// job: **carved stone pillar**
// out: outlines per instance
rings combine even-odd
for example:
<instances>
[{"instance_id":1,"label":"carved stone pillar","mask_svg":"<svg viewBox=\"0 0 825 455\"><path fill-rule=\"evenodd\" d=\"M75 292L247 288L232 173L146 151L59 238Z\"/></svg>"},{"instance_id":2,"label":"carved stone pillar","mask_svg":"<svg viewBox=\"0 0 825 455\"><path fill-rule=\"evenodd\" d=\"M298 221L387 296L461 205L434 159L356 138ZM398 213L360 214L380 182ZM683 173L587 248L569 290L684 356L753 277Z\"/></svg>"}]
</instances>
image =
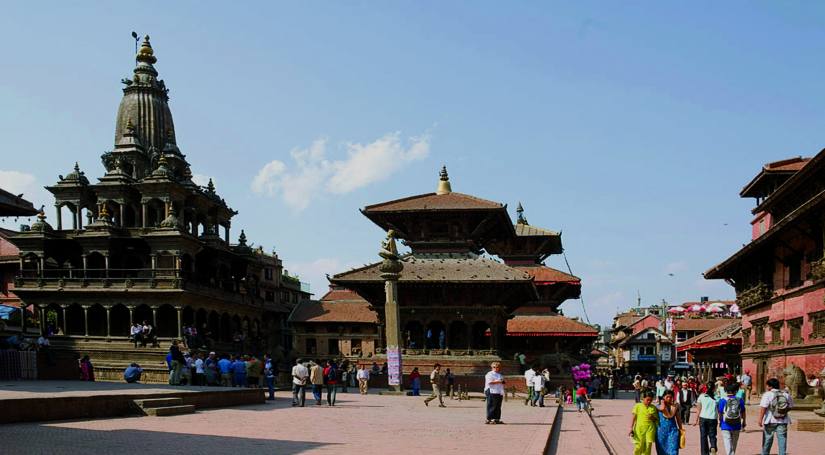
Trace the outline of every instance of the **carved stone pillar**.
<instances>
[{"instance_id":1,"label":"carved stone pillar","mask_svg":"<svg viewBox=\"0 0 825 455\"><path fill-rule=\"evenodd\" d=\"M118 226L122 227L126 226L124 224L125 208L124 201L119 203L119 211Z\"/></svg>"},{"instance_id":2,"label":"carved stone pillar","mask_svg":"<svg viewBox=\"0 0 825 455\"><path fill-rule=\"evenodd\" d=\"M403 372L401 354L402 342L400 324L400 309L398 301L398 281L404 266L398 255L394 230L389 230L386 242L382 242L382 248L378 254L384 259L379 267L381 277L385 282L385 300L384 317L386 325L386 351L388 362L388 378L389 388L394 391L399 392L403 390Z\"/></svg>"},{"instance_id":3,"label":"carved stone pillar","mask_svg":"<svg viewBox=\"0 0 825 455\"><path fill-rule=\"evenodd\" d=\"M62 230L62 219L61 206L57 204L55 204L56 210L57 230Z\"/></svg>"},{"instance_id":4,"label":"carved stone pillar","mask_svg":"<svg viewBox=\"0 0 825 455\"><path fill-rule=\"evenodd\" d=\"M68 305L60 305L63 315L63 332L64 336L69 334L68 333L67 314L67 309Z\"/></svg>"},{"instance_id":5,"label":"carved stone pillar","mask_svg":"<svg viewBox=\"0 0 825 455\"><path fill-rule=\"evenodd\" d=\"M157 256L156 254L152 254L150 255L151 261L151 274L152 278L155 278L156 274L157 262Z\"/></svg>"},{"instance_id":6,"label":"carved stone pillar","mask_svg":"<svg viewBox=\"0 0 825 455\"><path fill-rule=\"evenodd\" d=\"M182 338L182 308L180 307L176 307L177 315L177 338L180 339Z\"/></svg>"},{"instance_id":7,"label":"carved stone pillar","mask_svg":"<svg viewBox=\"0 0 825 455\"><path fill-rule=\"evenodd\" d=\"M152 306L151 309L152 309L153 327L155 331L156 334L157 332L157 312L158 306Z\"/></svg>"},{"instance_id":8,"label":"carved stone pillar","mask_svg":"<svg viewBox=\"0 0 825 455\"><path fill-rule=\"evenodd\" d=\"M39 272L38 276L42 278L44 277L45 262L45 258L41 253L39 256L38 254L39 262Z\"/></svg>"},{"instance_id":9,"label":"carved stone pillar","mask_svg":"<svg viewBox=\"0 0 825 455\"><path fill-rule=\"evenodd\" d=\"M40 306L38 308L40 312L40 329L41 335L45 335L47 332L46 309L46 307Z\"/></svg>"},{"instance_id":10,"label":"carved stone pillar","mask_svg":"<svg viewBox=\"0 0 825 455\"><path fill-rule=\"evenodd\" d=\"M129 322L130 328L134 323L133 316L133 312L134 310L132 306L128 306L129 316Z\"/></svg>"},{"instance_id":11,"label":"carved stone pillar","mask_svg":"<svg viewBox=\"0 0 825 455\"><path fill-rule=\"evenodd\" d=\"M111 306L109 305L104 306L106 313L106 335L107 339L110 338L110 327L111 329L110 322L110 316Z\"/></svg>"},{"instance_id":12,"label":"carved stone pillar","mask_svg":"<svg viewBox=\"0 0 825 455\"><path fill-rule=\"evenodd\" d=\"M77 229L82 231L83 227L82 212L82 208L79 204L76 211L77 221Z\"/></svg>"},{"instance_id":13,"label":"carved stone pillar","mask_svg":"<svg viewBox=\"0 0 825 455\"><path fill-rule=\"evenodd\" d=\"M72 226L73 230L77 230L78 228L78 222L80 209L76 206L74 210L70 209L72 213Z\"/></svg>"},{"instance_id":14,"label":"carved stone pillar","mask_svg":"<svg viewBox=\"0 0 825 455\"><path fill-rule=\"evenodd\" d=\"M83 277L86 278L87 278L87 256L86 254L82 254L81 257L82 257Z\"/></svg>"},{"instance_id":15,"label":"carved stone pillar","mask_svg":"<svg viewBox=\"0 0 825 455\"><path fill-rule=\"evenodd\" d=\"M104 260L105 274L105 278L109 279L109 258L108 253L106 254L104 254Z\"/></svg>"},{"instance_id":16,"label":"carved stone pillar","mask_svg":"<svg viewBox=\"0 0 825 455\"><path fill-rule=\"evenodd\" d=\"M228 224L224 226L225 232L225 243L228 245L230 242L230 228Z\"/></svg>"},{"instance_id":17,"label":"carved stone pillar","mask_svg":"<svg viewBox=\"0 0 825 455\"><path fill-rule=\"evenodd\" d=\"M83 308L84 316L84 327L85 337L89 337L88 328L88 312L89 306L87 305L83 305L82 308Z\"/></svg>"},{"instance_id":18,"label":"carved stone pillar","mask_svg":"<svg viewBox=\"0 0 825 455\"><path fill-rule=\"evenodd\" d=\"M147 202L142 202L141 205L141 223L143 228L147 228Z\"/></svg>"}]
</instances>

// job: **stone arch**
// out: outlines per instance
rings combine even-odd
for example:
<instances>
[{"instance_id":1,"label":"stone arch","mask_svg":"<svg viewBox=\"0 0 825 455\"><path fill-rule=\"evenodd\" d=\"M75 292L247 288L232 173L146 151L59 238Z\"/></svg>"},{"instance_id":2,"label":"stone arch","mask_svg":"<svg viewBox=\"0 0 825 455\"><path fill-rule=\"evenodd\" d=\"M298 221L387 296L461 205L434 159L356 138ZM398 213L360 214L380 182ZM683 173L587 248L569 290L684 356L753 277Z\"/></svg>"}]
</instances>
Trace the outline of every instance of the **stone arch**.
<instances>
[{"instance_id":1,"label":"stone arch","mask_svg":"<svg viewBox=\"0 0 825 455\"><path fill-rule=\"evenodd\" d=\"M222 313L220 319L220 340L226 342L231 341L233 333L232 332L232 324L231 319L228 313Z\"/></svg>"},{"instance_id":2,"label":"stone arch","mask_svg":"<svg viewBox=\"0 0 825 455\"><path fill-rule=\"evenodd\" d=\"M106 260L103 254L97 251L93 251L86 255L86 276L90 278L101 278L106 276Z\"/></svg>"},{"instance_id":3,"label":"stone arch","mask_svg":"<svg viewBox=\"0 0 825 455\"><path fill-rule=\"evenodd\" d=\"M60 333L65 335L64 330L64 317L62 308L58 304L51 303L44 309L45 319L44 324L48 333L49 332L55 334Z\"/></svg>"},{"instance_id":4,"label":"stone arch","mask_svg":"<svg viewBox=\"0 0 825 455\"><path fill-rule=\"evenodd\" d=\"M199 335L203 337L203 330L205 325L207 324L208 314L207 310L200 308L195 313L195 326Z\"/></svg>"},{"instance_id":5,"label":"stone arch","mask_svg":"<svg viewBox=\"0 0 825 455\"><path fill-rule=\"evenodd\" d=\"M468 325L463 321L457 320L459 321L452 321L449 326L448 331L447 345L452 349L470 349L470 342L468 334Z\"/></svg>"},{"instance_id":6,"label":"stone arch","mask_svg":"<svg viewBox=\"0 0 825 455\"><path fill-rule=\"evenodd\" d=\"M115 304L110 310L110 336L130 336L129 312L127 307L122 304Z\"/></svg>"},{"instance_id":7,"label":"stone arch","mask_svg":"<svg viewBox=\"0 0 825 455\"><path fill-rule=\"evenodd\" d=\"M182 324L185 326L192 326L195 322L195 313L193 307L186 305L182 310Z\"/></svg>"},{"instance_id":8,"label":"stone arch","mask_svg":"<svg viewBox=\"0 0 825 455\"><path fill-rule=\"evenodd\" d=\"M147 304L142 304L135 308L133 312L133 321L138 323L142 325L145 322L153 326L153 316L151 308Z\"/></svg>"},{"instance_id":9,"label":"stone arch","mask_svg":"<svg viewBox=\"0 0 825 455\"><path fill-rule=\"evenodd\" d=\"M106 312L102 305L96 304L88 308L88 334L91 336L106 336Z\"/></svg>"},{"instance_id":10,"label":"stone arch","mask_svg":"<svg viewBox=\"0 0 825 455\"><path fill-rule=\"evenodd\" d=\"M27 253L22 258L23 264L21 274L25 277L35 277L39 275L40 271L40 266L39 257L34 253Z\"/></svg>"},{"instance_id":11,"label":"stone arch","mask_svg":"<svg viewBox=\"0 0 825 455\"><path fill-rule=\"evenodd\" d=\"M486 350L491 348L491 340L490 325L485 321L476 321L472 326L472 348L477 349Z\"/></svg>"},{"instance_id":12,"label":"stone arch","mask_svg":"<svg viewBox=\"0 0 825 455\"><path fill-rule=\"evenodd\" d=\"M418 320L413 320L406 323L402 336L405 341L407 348L423 349L424 345L424 331L423 326Z\"/></svg>"},{"instance_id":13,"label":"stone arch","mask_svg":"<svg viewBox=\"0 0 825 455\"><path fill-rule=\"evenodd\" d=\"M84 314L83 308L78 303L72 303L66 310L67 328L68 332L67 335L85 335Z\"/></svg>"},{"instance_id":14,"label":"stone arch","mask_svg":"<svg viewBox=\"0 0 825 455\"><path fill-rule=\"evenodd\" d=\"M157 227L165 218L165 203L157 198L153 198L145 202L146 208L146 218L144 221L144 226L149 227Z\"/></svg>"},{"instance_id":15,"label":"stone arch","mask_svg":"<svg viewBox=\"0 0 825 455\"><path fill-rule=\"evenodd\" d=\"M441 343L440 339L442 332L446 343L446 328L444 323L438 320L430 320L427 325L425 335L427 346L430 349L435 349L440 348L442 344L446 347L445 343ZM431 335L428 338L427 335Z\"/></svg>"},{"instance_id":16,"label":"stone arch","mask_svg":"<svg viewBox=\"0 0 825 455\"><path fill-rule=\"evenodd\" d=\"M157 322L156 333L158 337L177 337L178 333L177 324L177 311L171 304L162 304L157 310Z\"/></svg>"},{"instance_id":17,"label":"stone arch","mask_svg":"<svg viewBox=\"0 0 825 455\"><path fill-rule=\"evenodd\" d=\"M220 317L216 311L211 311L208 316L207 328L210 333L208 337L214 340L220 340L221 326L220 321ZM204 334L206 336L208 335Z\"/></svg>"}]
</instances>

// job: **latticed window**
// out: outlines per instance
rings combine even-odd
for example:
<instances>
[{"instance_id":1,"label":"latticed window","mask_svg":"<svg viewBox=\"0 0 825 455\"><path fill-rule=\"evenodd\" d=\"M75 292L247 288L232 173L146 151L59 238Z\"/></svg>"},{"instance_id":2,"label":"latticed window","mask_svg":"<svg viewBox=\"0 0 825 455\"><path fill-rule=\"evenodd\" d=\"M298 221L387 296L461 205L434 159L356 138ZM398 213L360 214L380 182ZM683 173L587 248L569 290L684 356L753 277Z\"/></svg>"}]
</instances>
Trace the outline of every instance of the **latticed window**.
<instances>
[{"instance_id":1,"label":"latticed window","mask_svg":"<svg viewBox=\"0 0 825 455\"><path fill-rule=\"evenodd\" d=\"M789 333L789 344L797 344L802 342L802 330L803 320L802 317L787 321Z\"/></svg>"},{"instance_id":2,"label":"latticed window","mask_svg":"<svg viewBox=\"0 0 825 455\"><path fill-rule=\"evenodd\" d=\"M751 328L747 328L749 329L743 329L742 332L743 348L750 346Z\"/></svg>"},{"instance_id":3,"label":"latticed window","mask_svg":"<svg viewBox=\"0 0 825 455\"><path fill-rule=\"evenodd\" d=\"M770 323L771 337L771 344L782 344L783 342L781 335L781 330L783 322L776 322L771 324Z\"/></svg>"},{"instance_id":4,"label":"latticed window","mask_svg":"<svg viewBox=\"0 0 825 455\"><path fill-rule=\"evenodd\" d=\"M809 313L809 319L812 325L812 331L811 338L825 338L825 311L821 311L816 313Z\"/></svg>"},{"instance_id":5,"label":"latticed window","mask_svg":"<svg viewBox=\"0 0 825 455\"><path fill-rule=\"evenodd\" d=\"M755 324L753 328L755 336L754 345L760 346L765 344L765 323Z\"/></svg>"}]
</instances>

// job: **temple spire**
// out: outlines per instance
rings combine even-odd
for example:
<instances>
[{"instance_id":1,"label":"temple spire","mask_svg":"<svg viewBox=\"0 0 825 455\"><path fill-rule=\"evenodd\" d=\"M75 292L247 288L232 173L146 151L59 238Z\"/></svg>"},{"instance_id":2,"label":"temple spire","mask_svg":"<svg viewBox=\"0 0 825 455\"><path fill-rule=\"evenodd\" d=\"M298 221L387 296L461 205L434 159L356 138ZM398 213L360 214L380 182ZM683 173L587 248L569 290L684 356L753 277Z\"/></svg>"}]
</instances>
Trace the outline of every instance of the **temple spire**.
<instances>
[{"instance_id":1,"label":"temple spire","mask_svg":"<svg viewBox=\"0 0 825 455\"><path fill-rule=\"evenodd\" d=\"M524 215L524 209L520 201L517 206L516 213L517 211L517 224L525 225L529 224L525 216Z\"/></svg>"},{"instance_id":2,"label":"temple spire","mask_svg":"<svg viewBox=\"0 0 825 455\"><path fill-rule=\"evenodd\" d=\"M442 166L442 168L439 174L440 177L437 189L436 194L441 195L448 194L452 192L448 174L447 171L446 166Z\"/></svg>"},{"instance_id":3,"label":"temple spire","mask_svg":"<svg viewBox=\"0 0 825 455\"><path fill-rule=\"evenodd\" d=\"M145 35L144 39L136 56L136 61L146 63L153 64L157 62L157 58L153 55L153 50L150 43L150 39L149 35Z\"/></svg>"}]
</instances>

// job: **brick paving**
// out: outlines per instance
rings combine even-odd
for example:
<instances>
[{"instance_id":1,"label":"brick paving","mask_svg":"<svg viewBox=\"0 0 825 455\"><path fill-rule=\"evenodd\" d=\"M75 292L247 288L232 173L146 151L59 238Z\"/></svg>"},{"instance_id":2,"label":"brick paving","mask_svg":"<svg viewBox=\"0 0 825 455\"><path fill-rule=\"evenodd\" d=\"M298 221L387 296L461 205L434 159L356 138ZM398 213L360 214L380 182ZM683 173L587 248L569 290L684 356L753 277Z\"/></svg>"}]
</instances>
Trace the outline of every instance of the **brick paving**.
<instances>
[{"instance_id":1,"label":"brick paving","mask_svg":"<svg viewBox=\"0 0 825 455\"><path fill-rule=\"evenodd\" d=\"M579 413L574 406L567 406L562 411L558 441L551 443L550 454L559 454L594 455L602 455L607 453L604 444L600 438L595 426L591 422L589 417L583 412Z\"/></svg>"},{"instance_id":2,"label":"brick paving","mask_svg":"<svg viewBox=\"0 0 825 455\"><path fill-rule=\"evenodd\" d=\"M627 434L630 427L630 412L635 402L629 398L611 400L594 400L594 409L593 416L599 427L617 454L632 454L633 450L632 440ZM809 455L825 453L825 433L819 432L803 432L790 429L788 437L788 455ZM747 431L740 435L737 454L744 455L759 454L761 449L761 429L756 425L759 410L757 406L749 406L747 410L748 414L748 424ZM686 425L686 447L679 452L683 455L699 455L699 426ZM717 437L719 454L725 454L720 433ZM809 412L796 411L790 416L802 415L815 415ZM692 411L690 423L695 421L696 413ZM776 440L771 453L777 453ZM581 452L584 453L608 453L606 449L601 452Z\"/></svg>"},{"instance_id":3,"label":"brick paving","mask_svg":"<svg viewBox=\"0 0 825 455\"><path fill-rule=\"evenodd\" d=\"M439 408L435 401L428 407L423 406L423 397L338 394L338 405L332 408L310 404L305 408L291 407L291 395L278 391L276 401L261 405L199 411L195 414L167 417L135 417L32 424L12 424L0 426L0 438L3 454L42 453L121 453L135 451L143 453L240 453L251 450L277 454L320 454L409 453L428 451L460 454L541 454L544 449L555 413L555 407L535 408L524 406L521 400L509 401L503 405L503 425L484 425L484 402L480 400L460 401L445 400L448 408Z\"/></svg>"},{"instance_id":4,"label":"brick paving","mask_svg":"<svg viewBox=\"0 0 825 455\"><path fill-rule=\"evenodd\" d=\"M174 386L159 384L128 384L124 382L104 382L100 381L94 382L55 380L39 380L37 381L0 381L0 400L12 399L81 396L120 394L136 394L178 392L194 392L206 390L211 391L225 389L220 387Z\"/></svg>"}]
</instances>

